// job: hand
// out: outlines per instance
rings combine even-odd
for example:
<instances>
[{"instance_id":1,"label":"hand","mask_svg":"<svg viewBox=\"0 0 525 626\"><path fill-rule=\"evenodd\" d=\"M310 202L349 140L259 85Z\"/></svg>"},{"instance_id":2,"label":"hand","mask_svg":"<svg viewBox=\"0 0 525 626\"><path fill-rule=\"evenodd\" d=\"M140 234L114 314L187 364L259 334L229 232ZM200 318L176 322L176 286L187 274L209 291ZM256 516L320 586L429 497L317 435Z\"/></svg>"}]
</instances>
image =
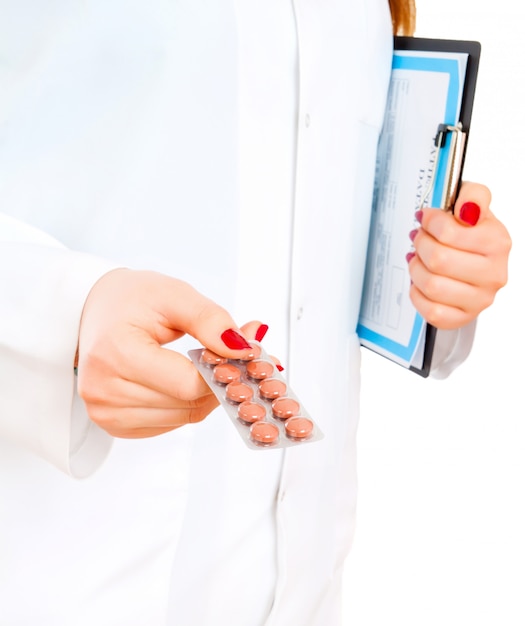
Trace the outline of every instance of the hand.
<instances>
[{"instance_id":1,"label":"hand","mask_svg":"<svg viewBox=\"0 0 525 626\"><path fill-rule=\"evenodd\" d=\"M258 322L247 324L244 331L238 331L229 313L184 282L157 273L117 269L103 276L93 287L86 301L80 325L78 356L78 390L86 405L90 418L113 436L133 438L157 435L205 418L219 403L188 358L162 346L188 333L198 339L202 345L224 356L237 358L246 352L246 336L254 336L267 328Z\"/></svg>"},{"instance_id":2,"label":"hand","mask_svg":"<svg viewBox=\"0 0 525 626\"><path fill-rule=\"evenodd\" d=\"M505 226L490 212L491 193L486 187L473 183L463 183L454 208L454 214L434 209L425 209L418 215L421 227L410 234L415 252L407 256L412 283L410 295L415 307L428 322L437 328L454 329L465 325L477 317L481 311L491 305L498 290L507 283L508 256L511 248L511 240Z\"/></svg>"}]
</instances>

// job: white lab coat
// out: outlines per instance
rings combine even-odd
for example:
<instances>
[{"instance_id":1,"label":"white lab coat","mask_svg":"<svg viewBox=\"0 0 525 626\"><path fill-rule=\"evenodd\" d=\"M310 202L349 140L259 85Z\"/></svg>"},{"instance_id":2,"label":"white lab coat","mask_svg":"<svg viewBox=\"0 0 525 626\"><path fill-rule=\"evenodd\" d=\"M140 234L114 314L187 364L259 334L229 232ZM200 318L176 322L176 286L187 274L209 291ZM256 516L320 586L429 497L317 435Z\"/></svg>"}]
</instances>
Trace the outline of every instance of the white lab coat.
<instances>
[{"instance_id":1,"label":"white lab coat","mask_svg":"<svg viewBox=\"0 0 525 626\"><path fill-rule=\"evenodd\" d=\"M51 5L0 1L1 80L0 223L0 624L7 626L208 626L331 626L340 623L340 576L353 533L356 494L355 447L359 392L359 347L355 332L364 267L376 148L388 83L391 53L391 28L386 0L198 1L59 0ZM205 421L147 441L114 441L90 422L76 393L72 366L82 305L92 284L110 268L124 266L159 270L186 279L230 310L240 324L255 317L271 325L265 343L284 363L291 384L325 433L323 441L285 452L247 450L220 409ZM467 350L450 334L446 355L463 358ZM183 340L177 350L196 346Z\"/></svg>"}]
</instances>

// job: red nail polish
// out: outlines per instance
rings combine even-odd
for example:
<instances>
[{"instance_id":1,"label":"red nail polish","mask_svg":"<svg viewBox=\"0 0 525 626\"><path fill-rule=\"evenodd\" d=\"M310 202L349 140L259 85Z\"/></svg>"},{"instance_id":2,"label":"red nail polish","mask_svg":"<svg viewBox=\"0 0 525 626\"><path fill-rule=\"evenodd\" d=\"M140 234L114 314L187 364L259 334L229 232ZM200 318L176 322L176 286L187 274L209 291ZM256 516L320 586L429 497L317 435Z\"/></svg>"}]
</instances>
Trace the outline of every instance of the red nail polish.
<instances>
[{"instance_id":1,"label":"red nail polish","mask_svg":"<svg viewBox=\"0 0 525 626\"><path fill-rule=\"evenodd\" d=\"M406 259L407 263L411 263L409 262L415 257L415 253L413 252L409 252L408 254L407 252Z\"/></svg>"},{"instance_id":2,"label":"red nail polish","mask_svg":"<svg viewBox=\"0 0 525 626\"><path fill-rule=\"evenodd\" d=\"M409 236L410 240L413 242L419 231L419 229L412 229L414 230L410 231Z\"/></svg>"},{"instance_id":3,"label":"red nail polish","mask_svg":"<svg viewBox=\"0 0 525 626\"><path fill-rule=\"evenodd\" d=\"M476 225L479 219L481 211L479 205L473 202L467 202L462 205L459 214L461 220L472 226Z\"/></svg>"},{"instance_id":4,"label":"red nail polish","mask_svg":"<svg viewBox=\"0 0 525 626\"><path fill-rule=\"evenodd\" d=\"M284 371L284 367L282 365L278 364L276 364L276 367L279 372L280 372Z\"/></svg>"},{"instance_id":5,"label":"red nail polish","mask_svg":"<svg viewBox=\"0 0 525 626\"><path fill-rule=\"evenodd\" d=\"M258 341L262 341L267 332L269 327L265 324L261 324L256 333L255 338Z\"/></svg>"},{"instance_id":6,"label":"red nail polish","mask_svg":"<svg viewBox=\"0 0 525 626\"><path fill-rule=\"evenodd\" d=\"M423 211L422 210L418 210L417 212L416 210L415 217L416 221L421 224L423 215Z\"/></svg>"},{"instance_id":7,"label":"red nail polish","mask_svg":"<svg viewBox=\"0 0 525 626\"><path fill-rule=\"evenodd\" d=\"M221 334L221 338L225 345L229 348L233 350L238 350L251 349L252 347L238 332L233 329L228 329Z\"/></svg>"}]
</instances>

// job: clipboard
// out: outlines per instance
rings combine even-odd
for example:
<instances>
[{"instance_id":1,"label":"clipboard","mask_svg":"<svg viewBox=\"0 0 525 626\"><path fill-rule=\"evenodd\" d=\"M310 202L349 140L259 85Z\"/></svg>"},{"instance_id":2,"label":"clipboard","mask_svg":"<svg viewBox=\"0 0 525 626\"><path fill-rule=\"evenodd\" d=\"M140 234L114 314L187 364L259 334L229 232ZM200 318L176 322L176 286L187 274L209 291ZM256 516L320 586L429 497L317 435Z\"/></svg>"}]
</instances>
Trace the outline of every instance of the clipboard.
<instances>
[{"instance_id":1,"label":"clipboard","mask_svg":"<svg viewBox=\"0 0 525 626\"><path fill-rule=\"evenodd\" d=\"M383 128L379 142L367 259L360 314L357 330L361 345L424 377L430 374L437 329L425 322L412 305L409 297L410 281L405 256L410 246L408 232L418 226L413 215L425 205L451 211L459 189L470 128L481 49L479 42L405 37L395 37L391 79Z\"/></svg>"}]
</instances>

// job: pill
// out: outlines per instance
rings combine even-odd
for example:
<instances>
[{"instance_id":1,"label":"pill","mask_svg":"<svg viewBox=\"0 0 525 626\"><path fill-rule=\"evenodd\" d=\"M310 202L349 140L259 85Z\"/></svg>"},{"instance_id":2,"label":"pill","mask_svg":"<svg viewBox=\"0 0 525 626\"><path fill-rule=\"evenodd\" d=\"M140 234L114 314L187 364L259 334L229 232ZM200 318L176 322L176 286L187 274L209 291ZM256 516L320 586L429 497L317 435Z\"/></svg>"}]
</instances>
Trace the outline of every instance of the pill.
<instances>
[{"instance_id":1,"label":"pill","mask_svg":"<svg viewBox=\"0 0 525 626\"><path fill-rule=\"evenodd\" d=\"M273 415L277 418L282 419L286 419L290 418L299 414L300 410L300 404L295 399L287 397L280 397L272 402L272 409Z\"/></svg>"},{"instance_id":2,"label":"pill","mask_svg":"<svg viewBox=\"0 0 525 626\"><path fill-rule=\"evenodd\" d=\"M273 400L277 398L285 395L287 389L286 384L282 381L278 379L273 378L269 378L264 380L260 383L258 387L260 395L264 398L268 400Z\"/></svg>"},{"instance_id":3,"label":"pill","mask_svg":"<svg viewBox=\"0 0 525 626\"><path fill-rule=\"evenodd\" d=\"M271 445L277 442L279 435L279 430L277 426L269 422L261 421L253 423L250 429L250 436L252 440L261 445Z\"/></svg>"},{"instance_id":4,"label":"pill","mask_svg":"<svg viewBox=\"0 0 525 626\"><path fill-rule=\"evenodd\" d=\"M200 359L203 364L210 366L215 366L227 362L227 359L207 349L203 349Z\"/></svg>"},{"instance_id":5,"label":"pill","mask_svg":"<svg viewBox=\"0 0 525 626\"><path fill-rule=\"evenodd\" d=\"M271 376L274 371L274 367L272 363L268 361L262 360L253 360L247 364L246 371L249 377L255 380L262 380Z\"/></svg>"},{"instance_id":6,"label":"pill","mask_svg":"<svg viewBox=\"0 0 525 626\"><path fill-rule=\"evenodd\" d=\"M241 374L240 370L235 366L229 363L224 363L216 366L213 372L213 377L215 381L221 384L228 384L232 382L236 382L240 380Z\"/></svg>"},{"instance_id":7,"label":"pill","mask_svg":"<svg viewBox=\"0 0 525 626\"><path fill-rule=\"evenodd\" d=\"M226 397L232 402L236 403L240 403L246 401L251 400L253 396L253 392L251 387L247 384L242 382L233 382L228 384L226 388Z\"/></svg>"},{"instance_id":8,"label":"pill","mask_svg":"<svg viewBox=\"0 0 525 626\"><path fill-rule=\"evenodd\" d=\"M212 350L205 348L189 351L190 358L209 385L228 417L233 421L243 440L252 448L266 448L274 450L322 439L322 434L280 372L279 368L258 342L254 341L250 343L252 349L242 351L249 358L225 358Z\"/></svg>"},{"instance_id":9,"label":"pill","mask_svg":"<svg viewBox=\"0 0 525 626\"><path fill-rule=\"evenodd\" d=\"M310 419L303 417L292 417L285 422L285 430L288 437L292 439L302 440L307 438L313 433L313 423Z\"/></svg>"},{"instance_id":10,"label":"pill","mask_svg":"<svg viewBox=\"0 0 525 626\"><path fill-rule=\"evenodd\" d=\"M238 408L238 416L240 420L246 423L253 423L260 420L264 418L266 414L266 410L264 406L259 403L250 401L246 401L241 403Z\"/></svg>"}]
</instances>

